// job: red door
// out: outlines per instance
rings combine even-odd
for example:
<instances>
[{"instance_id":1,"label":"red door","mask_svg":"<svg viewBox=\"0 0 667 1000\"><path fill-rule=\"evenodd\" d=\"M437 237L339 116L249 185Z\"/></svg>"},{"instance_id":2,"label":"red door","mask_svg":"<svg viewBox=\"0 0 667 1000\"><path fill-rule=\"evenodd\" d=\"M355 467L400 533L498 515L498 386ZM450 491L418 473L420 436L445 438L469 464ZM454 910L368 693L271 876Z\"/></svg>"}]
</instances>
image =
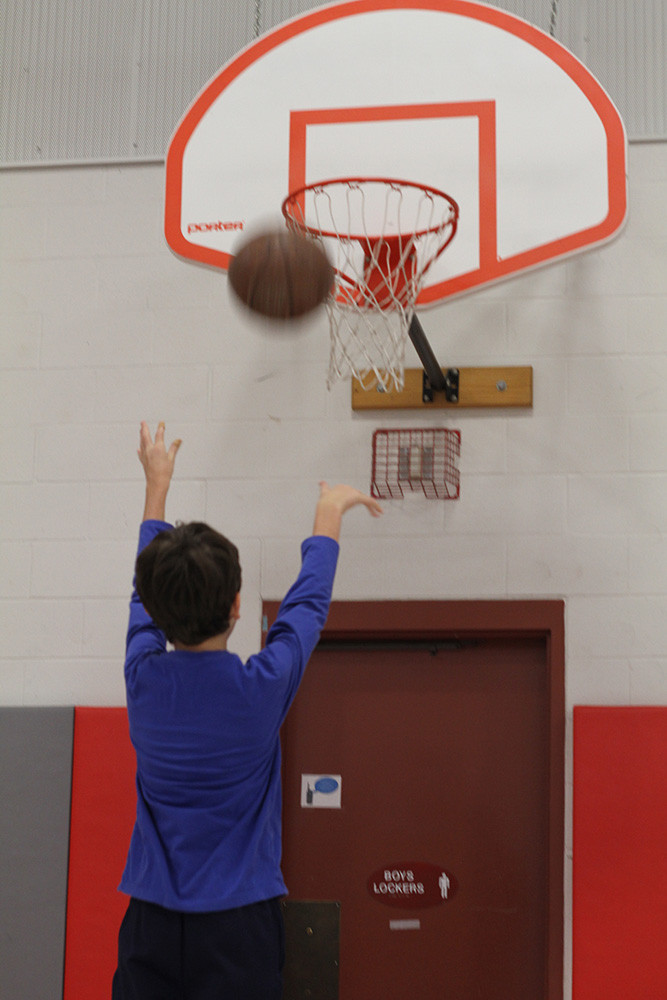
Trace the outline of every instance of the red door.
<instances>
[{"instance_id":1,"label":"red door","mask_svg":"<svg viewBox=\"0 0 667 1000\"><path fill-rule=\"evenodd\" d=\"M550 715L546 639L523 636L428 648L425 643L318 646L284 729L284 871L291 899L339 902L339 995L342 1000L536 1000L547 997L550 764ZM309 795L301 795L310 780ZM317 1000L317 987L308 994Z\"/></svg>"}]
</instances>

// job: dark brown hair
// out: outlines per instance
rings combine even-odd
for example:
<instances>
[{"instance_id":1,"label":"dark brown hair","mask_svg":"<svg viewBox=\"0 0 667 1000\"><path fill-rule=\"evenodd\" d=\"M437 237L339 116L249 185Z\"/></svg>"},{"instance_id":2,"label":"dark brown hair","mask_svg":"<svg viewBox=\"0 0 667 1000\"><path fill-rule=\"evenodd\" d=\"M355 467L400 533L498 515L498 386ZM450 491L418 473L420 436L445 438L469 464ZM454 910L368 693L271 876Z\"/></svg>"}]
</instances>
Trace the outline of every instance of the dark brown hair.
<instances>
[{"instance_id":1,"label":"dark brown hair","mask_svg":"<svg viewBox=\"0 0 667 1000\"><path fill-rule=\"evenodd\" d=\"M161 532L141 552L137 558L135 585L145 609L170 642L177 641L185 645L196 645L229 629L232 604L241 587L241 569L236 545L206 524L192 521Z\"/></svg>"}]
</instances>

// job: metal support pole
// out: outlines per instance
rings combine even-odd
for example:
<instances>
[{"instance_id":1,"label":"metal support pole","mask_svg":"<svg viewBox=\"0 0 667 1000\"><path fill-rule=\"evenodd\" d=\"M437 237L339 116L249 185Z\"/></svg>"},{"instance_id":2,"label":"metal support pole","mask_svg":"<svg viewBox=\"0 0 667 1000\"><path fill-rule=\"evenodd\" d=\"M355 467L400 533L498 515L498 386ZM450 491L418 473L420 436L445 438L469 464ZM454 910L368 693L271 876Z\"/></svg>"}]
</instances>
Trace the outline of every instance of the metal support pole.
<instances>
[{"instance_id":1,"label":"metal support pole","mask_svg":"<svg viewBox=\"0 0 667 1000\"><path fill-rule=\"evenodd\" d=\"M408 331L410 338L416 350L424 369L422 393L422 402L432 404L434 392L444 392L447 402L458 403L459 397L459 371L455 368L450 368L444 373L439 364L417 316L414 312Z\"/></svg>"},{"instance_id":2,"label":"metal support pole","mask_svg":"<svg viewBox=\"0 0 667 1000\"><path fill-rule=\"evenodd\" d=\"M444 391L446 387L446 378L437 360L416 313L413 313L408 333L426 373L431 387L434 391Z\"/></svg>"}]
</instances>

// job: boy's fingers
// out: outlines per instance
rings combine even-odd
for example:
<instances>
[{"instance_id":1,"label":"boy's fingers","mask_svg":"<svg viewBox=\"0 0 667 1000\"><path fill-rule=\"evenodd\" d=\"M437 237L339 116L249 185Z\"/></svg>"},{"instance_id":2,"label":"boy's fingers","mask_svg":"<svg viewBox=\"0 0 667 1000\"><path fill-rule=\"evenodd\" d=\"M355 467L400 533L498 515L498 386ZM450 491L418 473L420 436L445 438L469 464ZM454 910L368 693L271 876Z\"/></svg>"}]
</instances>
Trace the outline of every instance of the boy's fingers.
<instances>
[{"instance_id":1,"label":"boy's fingers","mask_svg":"<svg viewBox=\"0 0 667 1000\"><path fill-rule=\"evenodd\" d=\"M368 495L361 495L361 501L373 516L379 516L383 513L383 509L376 499Z\"/></svg>"},{"instance_id":2,"label":"boy's fingers","mask_svg":"<svg viewBox=\"0 0 667 1000\"><path fill-rule=\"evenodd\" d=\"M171 445L169 451L169 459L174 460L179 449L182 443L182 439L176 439Z\"/></svg>"},{"instance_id":3,"label":"boy's fingers","mask_svg":"<svg viewBox=\"0 0 667 1000\"><path fill-rule=\"evenodd\" d=\"M150 431L146 422L142 420L140 430L140 444L145 447L151 443L151 438Z\"/></svg>"}]
</instances>

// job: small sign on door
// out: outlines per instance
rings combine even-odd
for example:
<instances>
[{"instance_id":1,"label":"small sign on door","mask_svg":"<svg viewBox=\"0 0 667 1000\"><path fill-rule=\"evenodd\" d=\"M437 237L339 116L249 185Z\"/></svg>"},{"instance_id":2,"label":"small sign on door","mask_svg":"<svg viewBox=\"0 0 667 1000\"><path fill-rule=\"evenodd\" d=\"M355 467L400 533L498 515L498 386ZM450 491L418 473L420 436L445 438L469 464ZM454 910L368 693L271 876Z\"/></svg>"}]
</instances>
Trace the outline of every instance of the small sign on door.
<instances>
[{"instance_id":1,"label":"small sign on door","mask_svg":"<svg viewBox=\"0 0 667 1000\"><path fill-rule=\"evenodd\" d=\"M342 780L341 775L323 774L302 774L301 789L301 806L305 808L318 808L341 809L341 786Z\"/></svg>"},{"instance_id":2,"label":"small sign on door","mask_svg":"<svg viewBox=\"0 0 667 1000\"><path fill-rule=\"evenodd\" d=\"M441 866L426 862L406 862L386 864L372 873L367 882L369 894L380 903L405 909L419 909L443 904L449 901L458 889L458 881L452 873Z\"/></svg>"}]
</instances>

